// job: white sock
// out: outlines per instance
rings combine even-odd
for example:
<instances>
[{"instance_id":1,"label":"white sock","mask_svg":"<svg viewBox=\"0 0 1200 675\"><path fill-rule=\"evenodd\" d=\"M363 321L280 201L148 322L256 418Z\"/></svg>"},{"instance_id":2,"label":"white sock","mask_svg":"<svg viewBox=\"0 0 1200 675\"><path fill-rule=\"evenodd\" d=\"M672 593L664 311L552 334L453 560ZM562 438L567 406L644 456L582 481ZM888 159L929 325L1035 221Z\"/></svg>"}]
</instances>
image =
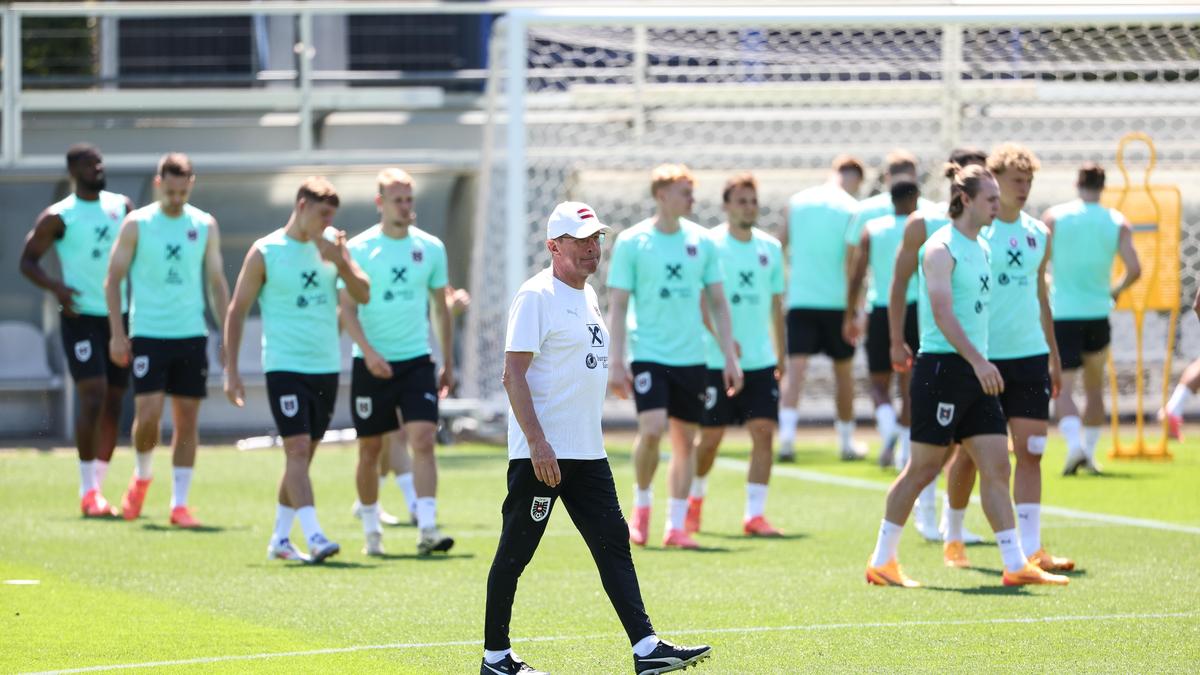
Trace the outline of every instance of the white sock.
<instances>
[{"instance_id":1,"label":"white sock","mask_svg":"<svg viewBox=\"0 0 1200 675\"><path fill-rule=\"evenodd\" d=\"M1187 386L1181 383L1176 386L1166 406L1167 412L1172 415L1181 416L1185 407L1194 394Z\"/></svg>"},{"instance_id":2,"label":"white sock","mask_svg":"<svg viewBox=\"0 0 1200 675\"><path fill-rule=\"evenodd\" d=\"M835 429L838 437L839 447L845 449L852 447L852 439L856 425L854 421L847 421L835 420Z\"/></svg>"},{"instance_id":3,"label":"white sock","mask_svg":"<svg viewBox=\"0 0 1200 675\"><path fill-rule=\"evenodd\" d=\"M636 656L641 657L649 656L659 644L659 640L655 634L650 634L633 645L633 651Z\"/></svg>"},{"instance_id":4,"label":"white sock","mask_svg":"<svg viewBox=\"0 0 1200 675\"><path fill-rule=\"evenodd\" d=\"M80 492L79 496L82 497L88 492L97 488L95 473L95 460L89 460L87 461L79 460L80 484Z\"/></svg>"},{"instance_id":5,"label":"white sock","mask_svg":"<svg viewBox=\"0 0 1200 675\"><path fill-rule=\"evenodd\" d=\"M484 650L484 660L489 663L495 664L501 660L506 656L512 653L512 648L501 650Z\"/></svg>"},{"instance_id":6,"label":"white sock","mask_svg":"<svg viewBox=\"0 0 1200 675\"><path fill-rule=\"evenodd\" d=\"M999 547L1003 562L1007 571L1012 572L1018 571L1024 567L1027 561L1026 556L1022 548L1016 529L1012 528L1004 531L995 532L996 540Z\"/></svg>"},{"instance_id":7,"label":"white sock","mask_svg":"<svg viewBox=\"0 0 1200 675\"><path fill-rule=\"evenodd\" d=\"M694 476L692 480L689 496L696 499L702 499L706 496L707 480L707 476Z\"/></svg>"},{"instance_id":8,"label":"white sock","mask_svg":"<svg viewBox=\"0 0 1200 675\"><path fill-rule=\"evenodd\" d=\"M419 529L426 529L436 527L436 497L418 497L416 504L416 510Z\"/></svg>"},{"instance_id":9,"label":"white sock","mask_svg":"<svg viewBox=\"0 0 1200 675\"><path fill-rule=\"evenodd\" d=\"M109 469L109 462L97 459L95 462L95 486L97 489L101 489Z\"/></svg>"},{"instance_id":10,"label":"white sock","mask_svg":"<svg viewBox=\"0 0 1200 675\"><path fill-rule=\"evenodd\" d=\"M944 512L945 516L946 530L943 537L947 541L955 541L962 542L964 539L963 528L966 509L955 509L947 507Z\"/></svg>"},{"instance_id":11,"label":"white sock","mask_svg":"<svg viewBox=\"0 0 1200 675\"><path fill-rule=\"evenodd\" d=\"M410 514L415 514L417 498L413 481L413 476L411 472L395 475L395 482L402 492Z\"/></svg>"},{"instance_id":12,"label":"white sock","mask_svg":"<svg viewBox=\"0 0 1200 675\"><path fill-rule=\"evenodd\" d=\"M895 455L895 468L902 471L907 463L908 459L911 455L911 431L910 427L902 426L898 426L900 452Z\"/></svg>"},{"instance_id":13,"label":"white sock","mask_svg":"<svg viewBox=\"0 0 1200 675\"><path fill-rule=\"evenodd\" d=\"M898 429L897 422L897 417L892 404L884 404L879 406L875 410L875 417L877 430L882 440L886 444L892 441L895 437Z\"/></svg>"},{"instance_id":14,"label":"white sock","mask_svg":"<svg viewBox=\"0 0 1200 675\"><path fill-rule=\"evenodd\" d=\"M1089 460L1094 460L1096 448L1100 439L1102 433L1103 427L1099 426L1083 426L1083 449L1086 456Z\"/></svg>"},{"instance_id":15,"label":"white sock","mask_svg":"<svg viewBox=\"0 0 1200 675\"><path fill-rule=\"evenodd\" d=\"M172 509L182 506L186 506L193 473L193 467L178 467L173 467L173 491L171 503Z\"/></svg>"},{"instance_id":16,"label":"white sock","mask_svg":"<svg viewBox=\"0 0 1200 675\"><path fill-rule=\"evenodd\" d=\"M289 538L290 534L296 515L296 510L288 506L281 504L277 504L277 513L276 517L273 537L275 543Z\"/></svg>"},{"instance_id":17,"label":"white sock","mask_svg":"<svg viewBox=\"0 0 1200 675\"><path fill-rule=\"evenodd\" d=\"M687 508L687 499L680 499L670 498L668 501L668 513L667 526L668 530L684 530Z\"/></svg>"},{"instance_id":18,"label":"white sock","mask_svg":"<svg viewBox=\"0 0 1200 675\"><path fill-rule=\"evenodd\" d=\"M891 523L884 519L881 523L876 546L872 556L871 567L880 567L896 557L901 534L903 530L902 526Z\"/></svg>"},{"instance_id":19,"label":"white sock","mask_svg":"<svg viewBox=\"0 0 1200 675\"><path fill-rule=\"evenodd\" d=\"M795 439L799 416L798 410L794 408L781 408L779 411L779 438L782 443L791 443Z\"/></svg>"},{"instance_id":20,"label":"white sock","mask_svg":"<svg viewBox=\"0 0 1200 675\"><path fill-rule=\"evenodd\" d=\"M635 484L634 489L635 507L640 508L649 508L652 504L653 493L652 488L642 489Z\"/></svg>"},{"instance_id":21,"label":"white sock","mask_svg":"<svg viewBox=\"0 0 1200 675\"><path fill-rule=\"evenodd\" d=\"M152 452L135 452L136 459L135 474L138 479L145 480L152 478Z\"/></svg>"},{"instance_id":22,"label":"white sock","mask_svg":"<svg viewBox=\"0 0 1200 675\"><path fill-rule=\"evenodd\" d=\"M1082 426L1081 419L1077 416L1073 415L1064 417L1059 421L1058 426L1059 430L1066 442L1069 453L1082 449L1082 442L1080 436Z\"/></svg>"},{"instance_id":23,"label":"white sock","mask_svg":"<svg viewBox=\"0 0 1200 675\"><path fill-rule=\"evenodd\" d=\"M296 510L296 516L300 522L305 539L310 543L317 536L324 536L318 522L315 507L310 505L302 507Z\"/></svg>"},{"instance_id":24,"label":"white sock","mask_svg":"<svg viewBox=\"0 0 1200 675\"><path fill-rule=\"evenodd\" d=\"M379 503L368 505L362 505L360 511L362 518L362 522L364 533L369 534L382 532L382 528L380 520L380 513L381 509Z\"/></svg>"},{"instance_id":25,"label":"white sock","mask_svg":"<svg viewBox=\"0 0 1200 675\"><path fill-rule=\"evenodd\" d=\"M924 510L929 509L936 510L937 506L937 479L935 478L921 491L915 504L916 510Z\"/></svg>"},{"instance_id":26,"label":"white sock","mask_svg":"<svg viewBox=\"0 0 1200 675\"><path fill-rule=\"evenodd\" d=\"M765 512L765 507L768 491L768 485L764 484L751 483L747 483L746 488L746 496L745 519L748 520L757 516L762 516Z\"/></svg>"},{"instance_id":27,"label":"white sock","mask_svg":"<svg viewBox=\"0 0 1200 675\"><path fill-rule=\"evenodd\" d=\"M1040 537L1040 503L1025 503L1023 504L1016 504L1015 508L1017 516L1018 529L1020 533L1020 539L1023 550L1032 553L1036 552L1042 548Z\"/></svg>"}]
</instances>

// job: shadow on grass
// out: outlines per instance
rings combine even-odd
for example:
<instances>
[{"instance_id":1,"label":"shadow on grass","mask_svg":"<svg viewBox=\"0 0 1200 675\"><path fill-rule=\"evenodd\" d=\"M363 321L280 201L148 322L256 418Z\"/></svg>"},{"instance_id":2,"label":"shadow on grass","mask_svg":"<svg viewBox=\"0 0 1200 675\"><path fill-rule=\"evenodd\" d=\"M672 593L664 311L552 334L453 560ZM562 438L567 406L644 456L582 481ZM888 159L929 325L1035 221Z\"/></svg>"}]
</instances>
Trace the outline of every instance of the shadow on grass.
<instances>
[{"instance_id":1,"label":"shadow on grass","mask_svg":"<svg viewBox=\"0 0 1200 675\"><path fill-rule=\"evenodd\" d=\"M428 555L422 555L415 553L406 553L402 554L394 553L384 553L383 555L371 556L372 559L384 561L402 560L427 561L440 561L474 559L477 556L473 553L458 553L446 554L436 553Z\"/></svg>"},{"instance_id":2,"label":"shadow on grass","mask_svg":"<svg viewBox=\"0 0 1200 675\"><path fill-rule=\"evenodd\" d=\"M143 530L162 532L173 531L195 533L217 533L240 530L243 531L249 531L249 526L243 526L236 528L227 528L220 526L202 525L195 527L185 528L168 525L163 525L159 523L145 523L141 526Z\"/></svg>"},{"instance_id":3,"label":"shadow on grass","mask_svg":"<svg viewBox=\"0 0 1200 675\"><path fill-rule=\"evenodd\" d=\"M711 538L722 539L731 541L750 542L791 541L796 541L809 538L809 535L802 533L790 533L772 537L764 536L749 536L739 533L721 533L701 531L699 534L706 538Z\"/></svg>"},{"instance_id":4,"label":"shadow on grass","mask_svg":"<svg viewBox=\"0 0 1200 675\"><path fill-rule=\"evenodd\" d=\"M1027 594L1027 590L1022 586L986 586L967 588L958 588L931 586L924 586L928 590L938 592L950 592L964 595L1005 596L1018 596Z\"/></svg>"},{"instance_id":5,"label":"shadow on grass","mask_svg":"<svg viewBox=\"0 0 1200 675\"><path fill-rule=\"evenodd\" d=\"M662 553L683 555L694 554L724 554L748 551L749 549L745 547L729 548L718 546L701 546L695 549L682 550L677 548L653 547L646 546L640 549L645 553Z\"/></svg>"}]
</instances>

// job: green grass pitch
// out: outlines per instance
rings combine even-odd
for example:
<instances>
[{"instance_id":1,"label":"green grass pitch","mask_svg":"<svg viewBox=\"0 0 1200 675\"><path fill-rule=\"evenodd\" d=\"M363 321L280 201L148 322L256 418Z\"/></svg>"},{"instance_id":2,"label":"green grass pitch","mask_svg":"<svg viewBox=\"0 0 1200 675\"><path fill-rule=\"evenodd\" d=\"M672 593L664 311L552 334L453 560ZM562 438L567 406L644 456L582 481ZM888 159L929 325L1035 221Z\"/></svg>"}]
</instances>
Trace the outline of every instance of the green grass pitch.
<instances>
[{"instance_id":1,"label":"green grass pitch","mask_svg":"<svg viewBox=\"0 0 1200 675\"><path fill-rule=\"evenodd\" d=\"M708 642L716 652L700 669L714 673L913 671L992 672L1197 672L1200 660L1200 443L1177 445L1172 463L1106 462L1107 477L1060 478L1064 447L1053 438L1044 465L1046 505L1181 526L1175 529L1113 524L1076 515L1045 515L1043 536L1050 549L1080 563L1068 588L1007 589L1000 585L1000 556L994 545L968 547L976 570L950 570L941 566L940 546L923 542L910 528L904 535L900 557L908 573L928 586L914 590L868 587L862 575L883 509L883 488L892 476L870 464L840 464L829 442L803 445L798 463L774 475L767 515L789 535L784 540L751 540L740 536L746 446L731 442L711 478L700 552L664 551L658 545L665 511L665 463L658 474L651 546L634 554L647 608L660 635L683 643ZM138 522L81 520L77 511L77 469L71 452L0 451L0 580L37 580L37 585L0 584L0 673L139 666L135 672L476 672L480 656L486 577L497 539L506 461L502 449L458 444L441 450L440 522L459 542L449 557L416 558L413 527L386 528L387 560L363 557L361 525L350 515L355 457L352 446L323 447L312 466L319 512L324 530L343 545L342 554L319 568L265 561L264 554L274 515L273 497L283 458L279 450L240 453L224 446L202 448L191 497L195 514L211 528L203 532L176 531L166 525L170 485L169 451L159 451L144 515ZM632 655L585 546L558 505L541 548L521 581L514 613L514 648L530 663L556 673L630 672ZM627 444L609 447L621 500L630 499L632 477ZM117 501L133 463L124 447L112 467L105 494ZM388 485L382 501L392 512L402 511L399 491ZM972 505L967 527L988 533L981 511Z\"/></svg>"}]
</instances>

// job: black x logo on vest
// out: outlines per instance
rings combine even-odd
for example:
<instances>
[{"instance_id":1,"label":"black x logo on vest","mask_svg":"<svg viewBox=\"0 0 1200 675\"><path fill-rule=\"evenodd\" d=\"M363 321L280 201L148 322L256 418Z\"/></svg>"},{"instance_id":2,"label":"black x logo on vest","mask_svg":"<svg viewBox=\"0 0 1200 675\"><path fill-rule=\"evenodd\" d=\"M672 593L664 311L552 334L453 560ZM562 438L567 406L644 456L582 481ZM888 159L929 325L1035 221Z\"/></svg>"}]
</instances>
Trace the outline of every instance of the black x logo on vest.
<instances>
[{"instance_id":1,"label":"black x logo on vest","mask_svg":"<svg viewBox=\"0 0 1200 675\"><path fill-rule=\"evenodd\" d=\"M980 282L980 293L990 292L989 281L990 283L990 275L983 274L979 276Z\"/></svg>"},{"instance_id":2,"label":"black x logo on vest","mask_svg":"<svg viewBox=\"0 0 1200 675\"><path fill-rule=\"evenodd\" d=\"M1019 250L1007 250L1008 258L1008 266L1012 267L1014 266L1019 267L1023 266L1022 259L1023 252Z\"/></svg>"},{"instance_id":3,"label":"black x logo on vest","mask_svg":"<svg viewBox=\"0 0 1200 675\"><path fill-rule=\"evenodd\" d=\"M406 278L407 268L403 267L399 268L393 267L391 269L392 275L392 283L403 282L407 282Z\"/></svg>"},{"instance_id":4,"label":"black x logo on vest","mask_svg":"<svg viewBox=\"0 0 1200 675\"><path fill-rule=\"evenodd\" d=\"M666 264L667 280L676 279L682 280L681 270L682 272L682 264Z\"/></svg>"},{"instance_id":5,"label":"black x logo on vest","mask_svg":"<svg viewBox=\"0 0 1200 675\"><path fill-rule=\"evenodd\" d=\"M96 228L95 232L98 242L103 242L108 240L109 236L109 226L105 225Z\"/></svg>"},{"instance_id":6,"label":"black x logo on vest","mask_svg":"<svg viewBox=\"0 0 1200 675\"><path fill-rule=\"evenodd\" d=\"M310 271L308 272L301 272L303 283L303 289L317 287L317 271Z\"/></svg>"},{"instance_id":7,"label":"black x logo on vest","mask_svg":"<svg viewBox=\"0 0 1200 675\"><path fill-rule=\"evenodd\" d=\"M749 271L745 271L739 272L740 282L741 287L751 287L753 284L753 270Z\"/></svg>"},{"instance_id":8,"label":"black x logo on vest","mask_svg":"<svg viewBox=\"0 0 1200 675\"><path fill-rule=\"evenodd\" d=\"M169 245L169 243L166 247L166 260L179 260L181 252L181 245Z\"/></svg>"},{"instance_id":9,"label":"black x logo on vest","mask_svg":"<svg viewBox=\"0 0 1200 675\"><path fill-rule=\"evenodd\" d=\"M600 327L598 324L586 324L591 335L591 346L603 346L603 339Z\"/></svg>"}]
</instances>

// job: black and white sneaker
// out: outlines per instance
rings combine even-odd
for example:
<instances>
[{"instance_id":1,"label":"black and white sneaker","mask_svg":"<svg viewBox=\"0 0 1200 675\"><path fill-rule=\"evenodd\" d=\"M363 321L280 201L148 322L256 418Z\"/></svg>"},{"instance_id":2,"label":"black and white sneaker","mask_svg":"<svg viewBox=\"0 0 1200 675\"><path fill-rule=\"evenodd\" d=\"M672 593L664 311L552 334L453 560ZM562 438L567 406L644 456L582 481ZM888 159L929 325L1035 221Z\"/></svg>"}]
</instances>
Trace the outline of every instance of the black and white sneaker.
<instances>
[{"instance_id":1,"label":"black and white sneaker","mask_svg":"<svg viewBox=\"0 0 1200 675\"><path fill-rule=\"evenodd\" d=\"M540 671L533 668L519 659L514 653L509 653L503 657L500 661L494 663L490 663L485 660L482 661L480 675L548 675L544 671Z\"/></svg>"},{"instance_id":2,"label":"black and white sneaker","mask_svg":"<svg viewBox=\"0 0 1200 675\"><path fill-rule=\"evenodd\" d=\"M678 646L664 640L660 640L657 647L648 655L644 657L634 656L634 667L636 675L652 675L685 669L711 656L713 647L706 645L701 645L693 647L686 647Z\"/></svg>"}]
</instances>

